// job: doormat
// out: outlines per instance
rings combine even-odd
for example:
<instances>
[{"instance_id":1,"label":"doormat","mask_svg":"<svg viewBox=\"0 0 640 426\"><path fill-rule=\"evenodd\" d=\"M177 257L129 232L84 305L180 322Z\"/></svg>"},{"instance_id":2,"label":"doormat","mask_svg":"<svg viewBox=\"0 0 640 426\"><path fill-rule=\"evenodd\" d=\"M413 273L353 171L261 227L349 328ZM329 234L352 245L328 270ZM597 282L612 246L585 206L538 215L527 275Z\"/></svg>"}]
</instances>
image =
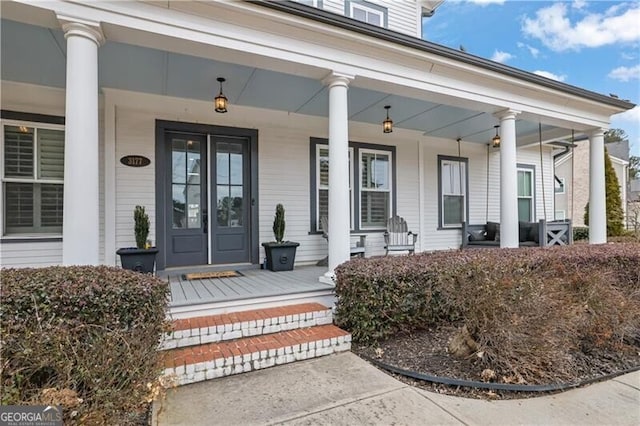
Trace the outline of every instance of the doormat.
<instances>
[{"instance_id":1,"label":"doormat","mask_svg":"<svg viewBox=\"0 0 640 426\"><path fill-rule=\"evenodd\" d=\"M182 277L183 280L209 279L219 278L238 277L243 276L243 274L237 271L229 270L223 271L216 271L202 272L183 274Z\"/></svg>"}]
</instances>

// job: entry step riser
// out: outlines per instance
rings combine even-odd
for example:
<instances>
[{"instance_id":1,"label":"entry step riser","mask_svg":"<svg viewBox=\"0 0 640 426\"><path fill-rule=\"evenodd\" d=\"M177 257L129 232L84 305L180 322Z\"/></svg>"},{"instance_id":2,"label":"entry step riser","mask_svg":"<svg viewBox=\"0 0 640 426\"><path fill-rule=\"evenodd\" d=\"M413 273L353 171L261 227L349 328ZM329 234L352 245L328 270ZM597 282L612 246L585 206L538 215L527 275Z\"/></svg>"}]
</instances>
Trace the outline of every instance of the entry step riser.
<instances>
[{"instance_id":1,"label":"entry step riser","mask_svg":"<svg viewBox=\"0 0 640 426\"><path fill-rule=\"evenodd\" d=\"M242 314L242 320L229 321L230 315L220 315L179 320L174 322L174 330L163 339L160 348L166 350L177 348L232 340L247 337L258 336L303 328L332 324L333 320L332 310L313 303L321 309L278 315L278 309L268 309L257 311L252 311Z\"/></svg>"},{"instance_id":2,"label":"entry step riser","mask_svg":"<svg viewBox=\"0 0 640 426\"><path fill-rule=\"evenodd\" d=\"M278 341L261 342L257 340L265 337L253 337L234 342L224 342L203 347L185 348L167 352L170 358L164 371L165 376L173 377L177 385L183 385L252 371L350 350L351 346L351 335L335 326L322 326L291 332L282 332L270 337Z\"/></svg>"}]
</instances>

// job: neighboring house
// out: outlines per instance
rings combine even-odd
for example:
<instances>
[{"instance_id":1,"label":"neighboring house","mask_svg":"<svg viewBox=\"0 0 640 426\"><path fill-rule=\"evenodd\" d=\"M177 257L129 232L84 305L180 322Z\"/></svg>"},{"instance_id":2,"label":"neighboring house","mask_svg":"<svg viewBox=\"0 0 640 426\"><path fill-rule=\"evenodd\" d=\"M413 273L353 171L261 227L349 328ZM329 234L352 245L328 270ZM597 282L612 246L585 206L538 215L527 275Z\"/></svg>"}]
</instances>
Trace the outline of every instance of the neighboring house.
<instances>
[{"instance_id":1,"label":"neighboring house","mask_svg":"<svg viewBox=\"0 0 640 426\"><path fill-rule=\"evenodd\" d=\"M63 264L117 264L116 248L134 245L133 206L143 204L151 215L151 240L159 247L158 268L213 264L259 264L263 256L260 243L273 240L271 229L275 205L282 202L286 210L286 239L300 242L297 263L313 263L329 253L329 273L349 256L350 234L367 234L367 256L382 254L385 220L399 214L418 235L417 251L459 248L462 222L501 221L501 247L518 246L518 220L554 219L553 147L547 143L566 138L574 131L589 138L592 163L603 163L603 136L612 115L634 108L633 104L545 78L420 39L421 17L432 13L440 1L322 0L299 2L71 2L54 0L45 2L1 2L2 126L0 143L2 188L0 261L3 267ZM591 242L606 242L603 169L584 176L592 192ZM213 99L222 91L228 99L227 114L215 113ZM319 229L319 216L328 213L331 238L327 244ZM133 155L151 160L147 167L128 167L122 158ZM393 133L381 131L387 110L394 123ZM500 148L488 147L498 125L501 139Z\"/></svg>"},{"instance_id":2,"label":"neighboring house","mask_svg":"<svg viewBox=\"0 0 640 426\"><path fill-rule=\"evenodd\" d=\"M589 201L589 153L590 147L587 139L575 140L575 146L558 153L555 162L555 220L571 219L574 226L585 226L584 219L585 207ZM612 165L619 183L621 200L626 225L629 194L630 189L628 181L628 161L629 149L628 144L620 143L611 143L606 145Z\"/></svg>"}]
</instances>

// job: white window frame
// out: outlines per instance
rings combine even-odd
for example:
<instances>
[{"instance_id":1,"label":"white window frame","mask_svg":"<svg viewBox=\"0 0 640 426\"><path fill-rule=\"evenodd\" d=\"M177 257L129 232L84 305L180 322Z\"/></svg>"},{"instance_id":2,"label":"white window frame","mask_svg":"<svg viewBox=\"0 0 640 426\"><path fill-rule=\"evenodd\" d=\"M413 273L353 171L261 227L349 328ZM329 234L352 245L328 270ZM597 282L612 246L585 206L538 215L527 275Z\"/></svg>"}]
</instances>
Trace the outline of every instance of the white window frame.
<instances>
[{"instance_id":1,"label":"white window frame","mask_svg":"<svg viewBox=\"0 0 640 426\"><path fill-rule=\"evenodd\" d=\"M391 151L379 150L367 148L360 148L358 151L358 157L359 165L358 169L359 173L358 179L359 185L359 204L358 219L359 229L364 230L373 230L386 229L386 226L363 226L362 221L362 192L389 192L388 210L389 214L386 216L392 216L393 214L393 165L393 154ZM363 153L388 156L388 174L387 178L388 184L388 188L383 190L368 188L363 188L362 183L362 175L363 171L362 162Z\"/></svg>"},{"instance_id":2,"label":"white window frame","mask_svg":"<svg viewBox=\"0 0 640 426\"><path fill-rule=\"evenodd\" d=\"M365 12L366 18L363 22L373 25L377 25L369 22L369 15L374 14L379 16L380 22L379 26L384 28L385 24L385 13L382 11L369 6L363 3L351 1L349 7L349 16L354 19L356 19L355 16L354 9L359 9Z\"/></svg>"},{"instance_id":3,"label":"white window frame","mask_svg":"<svg viewBox=\"0 0 640 426\"><path fill-rule=\"evenodd\" d=\"M566 183L565 178L559 178L557 179L561 181L561 184L560 191L556 190L556 186L554 184L554 194L557 195L565 194L566 192ZM554 182L557 183L557 182L554 177Z\"/></svg>"},{"instance_id":4,"label":"white window frame","mask_svg":"<svg viewBox=\"0 0 640 426\"><path fill-rule=\"evenodd\" d=\"M523 172L531 174L531 180L530 178L531 186L530 190L531 196L521 196L518 192L517 196L518 200L523 199L531 199L531 206L529 214L530 221L535 221L535 191L536 187L535 178L535 169L527 167L517 167L517 173ZM518 211L518 218L519 216L519 209Z\"/></svg>"},{"instance_id":5,"label":"white window frame","mask_svg":"<svg viewBox=\"0 0 640 426\"><path fill-rule=\"evenodd\" d=\"M464 158L458 158L443 156L438 158L438 164L439 188L440 192L439 227L442 229L447 229L452 228L454 229L462 227L462 223L452 224L445 224L445 206L444 202L445 196L462 196L463 198L462 221L467 221L468 199L468 187L467 183L468 179L468 159ZM460 184L464 187L460 189L462 193L446 193L443 187L444 179L442 178L443 174L443 166L446 164L458 164L459 166L464 166L464 172Z\"/></svg>"},{"instance_id":6,"label":"white window frame","mask_svg":"<svg viewBox=\"0 0 640 426\"><path fill-rule=\"evenodd\" d=\"M320 215L320 199L319 195L321 190L329 190L329 187L322 187L320 183L320 150L325 149L329 150L329 146L326 144L316 144L316 154L315 158L316 164L316 209L315 216L316 214L316 231L321 232ZM350 205L350 229L354 230L354 192L353 188L354 172L354 149L349 146L349 164L350 168L349 173L349 183Z\"/></svg>"},{"instance_id":7,"label":"white window frame","mask_svg":"<svg viewBox=\"0 0 640 426\"><path fill-rule=\"evenodd\" d=\"M2 188L0 199L0 216L1 236L6 239L17 238L28 238L32 237L37 238L53 238L62 236L62 232L58 233L37 233L31 232L6 234L6 220L4 208L4 204L5 192L4 187L6 182L41 184L57 184L64 185L64 179L42 179L37 177L38 169L37 129L52 130L59 130L65 132L65 126L63 125L21 120L1 119L0 122L0 188ZM34 152L33 156L34 160L34 168L33 175L30 179L26 178L5 177L5 165L4 161L5 141L5 126L13 126L18 127L22 126L34 128Z\"/></svg>"},{"instance_id":8,"label":"white window frame","mask_svg":"<svg viewBox=\"0 0 640 426\"><path fill-rule=\"evenodd\" d=\"M564 220L566 219L566 215L565 210L555 210L554 215L554 220Z\"/></svg>"}]
</instances>

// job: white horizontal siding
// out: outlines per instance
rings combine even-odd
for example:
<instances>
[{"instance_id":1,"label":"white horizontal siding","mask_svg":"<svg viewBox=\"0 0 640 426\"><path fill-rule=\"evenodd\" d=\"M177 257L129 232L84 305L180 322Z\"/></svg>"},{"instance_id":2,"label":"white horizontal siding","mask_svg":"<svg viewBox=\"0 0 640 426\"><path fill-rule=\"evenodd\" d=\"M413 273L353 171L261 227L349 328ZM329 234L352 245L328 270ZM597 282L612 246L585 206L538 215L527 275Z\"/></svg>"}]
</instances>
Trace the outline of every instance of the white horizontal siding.
<instances>
[{"instance_id":1,"label":"white horizontal siding","mask_svg":"<svg viewBox=\"0 0 640 426\"><path fill-rule=\"evenodd\" d=\"M376 3L388 9L388 29L412 36L420 38L421 30L418 26L418 22L417 18L419 5L418 7L416 0L371 0L372 3Z\"/></svg>"},{"instance_id":2,"label":"white horizontal siding","mask_svg":"<svg viewBox=\"0 0 640 426\"><path fill-rule=\"evenodd\" d=\"M15 267L42 267L62 264L62 241L48 242L36 242L8 242L0 243L0 267L4 268Z\"/></svg>"},{"instance_id":3,"label":"white horizontal siding","mask_svg":"<svg viewBox=\"0 0 640 426\"><path fill-rule=\"evenodd\" d=\"M59 116L65 116L65 90L61 89L6 81L2 81L2 109L31 113ZM0 266L42 266L62 264L62 242L30 242L28 243L14 243L2 244L2 257L8 263L2 262ZM99 210L99 262L104 264L104 142L104 127L103 114L99 110ZM0 223L2 223L2 212L0 212ZM31 247L34 251L32 256Z\"/></svg>"},{"instance_id":4,"label":"white horizontal siding","mask_svg":"<svg viewBox=\"0 0 640 426\"><path fill-rule=\"evenodd\" d=\"M480 224L490 221L500 222L500 151L492 148L488 150L486 145L470 143L461 143L460 156L469 159L469 223ZM431 139L426 142L424 151L425 183L424 219L425 225L424 235L420 237L424 250L438 250L459 248L461 243L460 229L438 229L439 222L438 209L438 155L458 156L457 142L450 140ZM543 169L540 165L540 150L536 148L521 148L517 150L517 163L535 166L535 192L536 204L535 211L536 221L545 217L545 200L546 202L546 220L554 220L554 205L552 151L547 147L543 147ZM489 160L489 177L487 186L487 155ZM544 199L543 196L543 178L544 180Z\"/></svg>"},{"instance_id":5,"label":"white horizontal siding","mask_svg":"<svg viewBox=\"0 0 640 426\"><path fill-rule=\"evenodd\" d=\"M387 25L388 29L416 37L420 37L421 31L418 25L419 6L415 0L367 0L366 3L371 3L387 9ZM345 15L345 0L322 0L322 9L340 15ZM353 0L353 2L358 2L358 0Z\"/></svg>"},{"instance_id":6,"label":"white horizontal siding","mask_svg":"<svg viewBox=\"0 0 640 426\"><path fill-rule=\"evenodd\" d=\"M123 106L117 108L116 119L116 165L116 204L115 208L116 226L116 248L135 246L134 222L133 213L136 205L144 206L150 219L150 233L149 238L155 244L155 166L155 115L151 113L136 111ZM127 155L141 155L151 159L151 165L144 167L129 167L120 163L118 159Z\"/></svg>"}]
</instances>

